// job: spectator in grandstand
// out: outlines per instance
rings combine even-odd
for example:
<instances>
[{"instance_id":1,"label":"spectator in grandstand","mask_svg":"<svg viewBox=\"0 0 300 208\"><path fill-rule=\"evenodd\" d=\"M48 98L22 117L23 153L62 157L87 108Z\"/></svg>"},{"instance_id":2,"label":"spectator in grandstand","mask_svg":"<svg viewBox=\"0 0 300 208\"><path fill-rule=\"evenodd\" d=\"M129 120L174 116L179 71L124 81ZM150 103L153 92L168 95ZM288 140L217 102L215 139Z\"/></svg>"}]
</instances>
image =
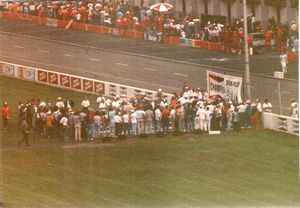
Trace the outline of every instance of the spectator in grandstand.
<instances>
[{"instance_id":1,"label":"spectator in grandstand","mask_svg":"<svg viewBox=\"0 0 300 208\"><path fill-rule=\"evenodd\" d=\"M10 113L11 115L10 109L7 102L4 102L3 106L2 107L2 115L3 127L6 131L8 129L9 125Z\"/></svg>"}]
</instances>

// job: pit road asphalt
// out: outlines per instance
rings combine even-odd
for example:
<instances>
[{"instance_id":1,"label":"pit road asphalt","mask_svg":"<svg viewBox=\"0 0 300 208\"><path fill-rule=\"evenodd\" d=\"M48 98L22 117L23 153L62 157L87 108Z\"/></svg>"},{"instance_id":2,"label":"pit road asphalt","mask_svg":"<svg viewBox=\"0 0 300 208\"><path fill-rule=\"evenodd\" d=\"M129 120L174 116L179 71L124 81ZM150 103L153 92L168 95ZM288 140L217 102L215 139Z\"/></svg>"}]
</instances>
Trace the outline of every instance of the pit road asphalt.
<instances>
[{"instance_id":1,"label":"pit road asphalt","mask_svg":"<svg viewBox=\"0 0 300 208\"><path fill-rule=\"evenodd\" d=\"M243 76L244 67L243 56L221 53L211 52L207 50L180 46L172 46L149 41L137 40L97 34L81 31L66 30L42 26L16 21L12 21L0 19L0 60L34 67L68 73L111 82L154 90L161 88L168 92L177 91L181 89L183 82L188 81L193 86L206 88L206 69L237 76ZM252 73L251 78L251 92L252 98L269 99L275 107L274 112L278 111L278 93L277 89L278 81L272 78L274 71L280 71L279 53L272 51L252 56L250 60L250 69ZM283 109L286 115L290 104L290 98L298 96L298 64L292 62L288 67L287 79L281 81L281 92L283 103Z\"/></svg>"}]
</instances>

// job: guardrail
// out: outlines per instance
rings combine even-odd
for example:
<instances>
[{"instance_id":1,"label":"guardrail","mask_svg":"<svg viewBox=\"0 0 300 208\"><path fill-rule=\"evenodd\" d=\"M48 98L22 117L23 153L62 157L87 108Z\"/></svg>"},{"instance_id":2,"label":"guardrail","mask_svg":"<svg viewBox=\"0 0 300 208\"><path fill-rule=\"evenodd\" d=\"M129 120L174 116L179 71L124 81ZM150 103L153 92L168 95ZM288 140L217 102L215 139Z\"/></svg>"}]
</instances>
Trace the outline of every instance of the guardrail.
<instances>
[{"instance_id":1,"label":"guardrail","mask_svg":"<svg viewBox=\"0 0 300 208\"><path fill-rule=\"evenodd\" d=\"M47 70L0 61L0 75L39 83L48 85L60 88L63 88L82 92L96 94L101 94L107 96L125 95L129 98L134 97L138 95L145 94L149 99L154 98L156 91L149 90L130 86L113 83L100 80L92 79L59 72ZM299 119L297 119L285 116L282 116L270 113L263 113L263 120L264 128L266 128L279 131L296 135L299 135ZM172 95L164 92L164 96L170 101Z\"/></svg>"},{"instance_id":2,"label":"guardrail","mask_svg":"<svg viewBox=\"0 0 300 208\"><path fill-rule=\"evenodd\" d=\"M0 75L21 79L23 80L35 82L53 86L56 87L74 90L87 93L97 94L101 94L107 96L125 95L129 98L134 97L138 95L144 94L150 99L154 97L157 91L148 90L146 89L113 83L100 80L92 79L54 71L47 70L26 66L10 63L0 61ZM170 100L172 95L164 92L164 96Z\"/></svg>"},{"instance_id":3,"label":"guardrail","mask_svg":"<svg viewBox=\"0 0 300 208\"><path fill-rule=\"evenodd\" d=\"M286 133L294 134L295 135L299 135L299 119L289 117L275 114L269 113L265 113L264 111L263 116L263 122L264 128L270 129Z\"/></svg>"}]
</instances>

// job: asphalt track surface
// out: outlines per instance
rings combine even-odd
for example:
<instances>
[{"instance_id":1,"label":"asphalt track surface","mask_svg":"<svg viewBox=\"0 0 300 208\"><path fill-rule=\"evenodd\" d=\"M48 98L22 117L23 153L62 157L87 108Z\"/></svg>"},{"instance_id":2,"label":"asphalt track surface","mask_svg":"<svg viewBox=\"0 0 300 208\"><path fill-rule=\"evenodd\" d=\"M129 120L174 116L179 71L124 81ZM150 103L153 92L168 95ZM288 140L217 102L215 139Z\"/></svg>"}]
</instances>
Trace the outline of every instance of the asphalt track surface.
<instances>
[{"instance_id":1,"label":"asphalt track surface","mask_svg":"<svg viewBox=\"0 0 300 208\"><path fill-rule=\"evenodd\" d=\"M243 56L213 52L202 49L166 45L149 41L137 40L105 35L96 34L82 31L67 30L42 26L21 22L0 19L0 60L29 66L62 72L133 86L154 90L161 88L168 92L177 91L181 89L183 82L188 81L192 86L206 88L206 69L237 76L243 76L244 65ZM277 51L252 56L250 62L250 70L255 73L251 75L251 92L252 98L269 99L274 106L274 112L278 111L278 81L272 77L274 71L280 70L279 60ZM289 64L288 79L281 81L281 89L283 111L287 114L291 98L298 96L298 64Z\"/></svg>"}]
</instances>

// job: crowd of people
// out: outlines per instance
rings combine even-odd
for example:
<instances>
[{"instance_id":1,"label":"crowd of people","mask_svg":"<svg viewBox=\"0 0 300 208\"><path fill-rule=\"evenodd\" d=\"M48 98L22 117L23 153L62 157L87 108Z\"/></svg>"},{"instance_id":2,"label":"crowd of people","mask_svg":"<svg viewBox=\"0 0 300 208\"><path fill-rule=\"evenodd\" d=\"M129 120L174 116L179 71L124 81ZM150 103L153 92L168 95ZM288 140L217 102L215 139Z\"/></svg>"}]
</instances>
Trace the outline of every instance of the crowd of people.
<instances>
[{"instance_id":1,"label":"crowd of people","mask_svg":"<svg viewBox=\"0 0 300 208\"><path fill-rule=\"evenodd\" d=\"M81 1L42 1L31 0L22 2L8 3L3 7L7 11L50 18L54 18L67 21L72 20L76 22L115 27L121 29L126 29L140 31L147 33L151 33L178 36L185 38L196 39L207 41L224 43L224 51L227 52L233 50L241 53L243 46L244 39L243 18L238 18L234 19L229 22L214 20L203 22L200 17L195 17L189 14L176 18L171 12L163 13L151 10L144 6L140 7L128 4L128 2L123 0L111 2L96 1L93 3L84 3ZM291 22L290 28L283 27L282 25L276 25L275 17L271 17L268 22L264 23L255 20L255 16L251 14L247 16L248 28L248 33L263 32L265 37L265 49L271 49L271 40L275 39L277 43L279 51L284 52L287 45L293 52L298 52L298 29L295 21ZM250 46L254 43L251 35L247 40Z\"/></svg>"},{"instance_id":2,"label":"crowd of people","mask_svg":"<svg viewBox=\"0 0 300 208\"><path fill-rule=\"evenodd\" d=\"M272 112L272 104L266 99L262 104L258 98L254 102L248 101L237 103L233 101L226 103L220 98L212 100L207 98L207 92L197 88L192 88L185 84L181 93L178 96L175 92L170 100L163 96L161 88L154 97L150 98L145 95L138 95L129 99L125 95L113 97L104 96L100 95L95 101L98 107L94 109L91 107L91 103L87 98L83 99L79 106L75 107L74 101L69 98L63 100L60 96L54 103L47 100L43 101L38 98L33 98L27 102L20 102L18 108L19 116L19 123L22 129L23 135L23 139L19 142L19 146L23 141L27 146L30 133L47 137L50 139L60 137L67 141L103 141L103 138L109 137L113 139L124 137L133 137L142 135L153 134L166 135L174 133L185 132L189 133L193 132L228 131L238 131L242 128L258 128L261 124L261 116L262 112ZM4 128L8 128L10 113L8 103L4 103L2 110L2 115ZM295 99L291 106L291 115L298 119L298 105Z\"/></svg>"}]
</instances>

